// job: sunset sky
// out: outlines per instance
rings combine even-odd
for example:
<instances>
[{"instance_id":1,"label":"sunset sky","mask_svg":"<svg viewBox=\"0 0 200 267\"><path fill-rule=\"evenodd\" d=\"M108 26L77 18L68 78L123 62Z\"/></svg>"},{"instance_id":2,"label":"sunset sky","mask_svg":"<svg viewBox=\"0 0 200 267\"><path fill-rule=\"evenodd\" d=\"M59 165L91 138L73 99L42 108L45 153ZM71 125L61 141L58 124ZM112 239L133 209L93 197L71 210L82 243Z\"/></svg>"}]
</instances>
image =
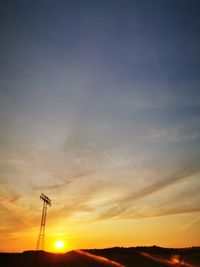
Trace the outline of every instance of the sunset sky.
<instances>
[{"instance_id":1,"label":"sunset sky","mask_svg":"<svg viewBox=\"0 0 200 267\"><path fill-rule=\"evenodd\" d=\"M0 3L0 212L0 251L21 251L35 248L39 231L42 203L39 198L42 191L52 200L52 207L48 209L46 232L46 250L54 252L54 243L61 240L66 242L65 250L81 248L96 248L116 246L158 245L168 247L200 246L200 32L199 1L153 0L79 0L5 0Z\"/></svg>"}]
</instances>

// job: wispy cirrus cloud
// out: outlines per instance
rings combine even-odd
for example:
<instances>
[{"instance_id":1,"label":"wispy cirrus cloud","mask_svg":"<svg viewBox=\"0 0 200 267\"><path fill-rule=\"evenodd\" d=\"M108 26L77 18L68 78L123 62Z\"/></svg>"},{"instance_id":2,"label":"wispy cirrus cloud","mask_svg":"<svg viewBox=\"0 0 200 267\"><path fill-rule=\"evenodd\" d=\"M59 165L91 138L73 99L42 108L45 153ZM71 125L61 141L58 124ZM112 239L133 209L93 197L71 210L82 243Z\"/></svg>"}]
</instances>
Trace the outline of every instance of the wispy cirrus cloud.
<instances>
[{"instance_id":1,"label":"wispy cirrus cloud","mask_svg":"<svg viewBox=\"0 0 200 267\"><path fill-rule=\"evenodd\" d=\"M168 199L162 200L163 189L168 193L166 190L172 188L177 185L178 186L182 181L187 180L191 180L194 174L194 179L196 179L196 174L198 177L199 172L199 168L191 168L190 171L187 167L185 170L181 170L169 177L162 178L150 185L128 194L119 198L103 204L104 210L102 207L99 213L96 214L96 220L103 220L113 218L117 219L136 218L162 216L186 213L199 212L200 208L199 203L197 199L199 195L200 189L198 186L192 189L187 189L182 192L175 190L175 192L170 194ZM147 198L151 197L154 199L154 195L157 200L155 205ZM184 203L184 200L187 204L186 206L179 203ZM187 200L191 200L191 196L193 196L193 202ZM183 190L181 186L180 189Z\"/></svg>"},{"instance_id":2,"label":"wispy cirrus cloud","mask_svg":"<svg viewBox=\"0 0 200 267\"><path fill-rule=\"evenodd\" d=\"M25 216L25 213L21 207L17 203L17 202L22 196L12 191L10 191L5 187L1 185L0 188L0 204L3 209L7 215L8 224L9 226L9 220L12 224L13 218L15 221L15 223L21 227L27 226L31 226L32 224L31 220L27 217L29 216ZM7 223L3 226L6 228L7 227Z\"/></svg>"}]
</instances>

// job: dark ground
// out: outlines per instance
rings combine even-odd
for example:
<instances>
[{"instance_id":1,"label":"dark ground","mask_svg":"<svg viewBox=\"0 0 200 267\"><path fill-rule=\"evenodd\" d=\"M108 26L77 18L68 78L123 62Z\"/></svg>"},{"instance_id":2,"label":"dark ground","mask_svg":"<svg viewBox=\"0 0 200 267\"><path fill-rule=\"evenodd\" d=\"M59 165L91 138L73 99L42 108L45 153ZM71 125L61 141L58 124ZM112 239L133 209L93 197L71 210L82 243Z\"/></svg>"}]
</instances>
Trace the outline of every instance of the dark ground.
<instances>
[{"instance_id":1,"label":"dark ground","mask_svg":"<svg viewBox=\"0 0 200 267\"><path fill-rule=\"evenodd\" d=\"M22 253L0 253L0 266L7 267L101 267L106 266L125 267L162 267L166 266L187 267L200 267L200 247L187 248L183 249L170 249L153 246L153 247L118 248L86 250L81 250L73 251L61 254L51 253L40 251L26 251Z\"/></svg>"}]
</instances>

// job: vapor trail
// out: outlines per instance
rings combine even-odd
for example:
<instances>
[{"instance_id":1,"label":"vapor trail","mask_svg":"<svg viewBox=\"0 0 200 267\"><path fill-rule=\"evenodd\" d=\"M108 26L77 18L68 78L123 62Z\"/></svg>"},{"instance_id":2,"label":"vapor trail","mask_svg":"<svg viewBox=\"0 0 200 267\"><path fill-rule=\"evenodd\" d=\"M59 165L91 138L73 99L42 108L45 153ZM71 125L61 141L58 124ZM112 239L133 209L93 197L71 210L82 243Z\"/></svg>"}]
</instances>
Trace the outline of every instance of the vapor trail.
<instances>
[{"instance_id":1,"label":"vapor trail","mask_svg":"<svg viewBox=\"0 0 200 267\"><path fill-rule=\"evenodd\" d=\"M92 142L89 142L89 144L102 154L107 158L111 160L112 161L114 161L114 158L108 153L103 150L103 149Z\"/></svg>"}]
</instances>

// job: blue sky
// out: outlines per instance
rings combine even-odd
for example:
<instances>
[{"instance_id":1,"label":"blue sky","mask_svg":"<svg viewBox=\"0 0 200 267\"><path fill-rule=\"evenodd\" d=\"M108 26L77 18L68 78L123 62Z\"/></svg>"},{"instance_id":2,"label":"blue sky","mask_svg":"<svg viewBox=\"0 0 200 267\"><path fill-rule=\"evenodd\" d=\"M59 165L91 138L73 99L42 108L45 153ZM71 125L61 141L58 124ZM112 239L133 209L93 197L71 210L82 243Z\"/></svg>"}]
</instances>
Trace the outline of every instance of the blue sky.
<instances>
[{"instance_id":1,"label":"blue sky","mask_svg":"<svg viewBox=\"0 0 200 267\"><path fill-rule=\"evenodd\" d=\"M198 1L59 1L5 1L1 2L0 36L1 40L0 83L0 139L1 149L0 184L1 211L5 223L1 229L2 233L9 229L13 235L16 230L12 228L13 221L18 219L19 231L27 227L36 227L39 216L37 198L42 190L54 199L57 209L56 214L70 222L85 224L106 220L135 220L139 218L159 217L166 216L168 221L175 214L185 230L191 235L190 245L196 244L198 218L200 209L199 202L200 184L199 180L200 110L200 38L199 31L200 25ZM31 224L27 224L22 215L26 209L31 211ZM180 242L174 245L189 244L180 237ZM54 220L53 214L50 220L53 226ZM81 198L82 205L76 203ZM19 212L12 213L16 208Z\"/></svg>"}]
</instances>

